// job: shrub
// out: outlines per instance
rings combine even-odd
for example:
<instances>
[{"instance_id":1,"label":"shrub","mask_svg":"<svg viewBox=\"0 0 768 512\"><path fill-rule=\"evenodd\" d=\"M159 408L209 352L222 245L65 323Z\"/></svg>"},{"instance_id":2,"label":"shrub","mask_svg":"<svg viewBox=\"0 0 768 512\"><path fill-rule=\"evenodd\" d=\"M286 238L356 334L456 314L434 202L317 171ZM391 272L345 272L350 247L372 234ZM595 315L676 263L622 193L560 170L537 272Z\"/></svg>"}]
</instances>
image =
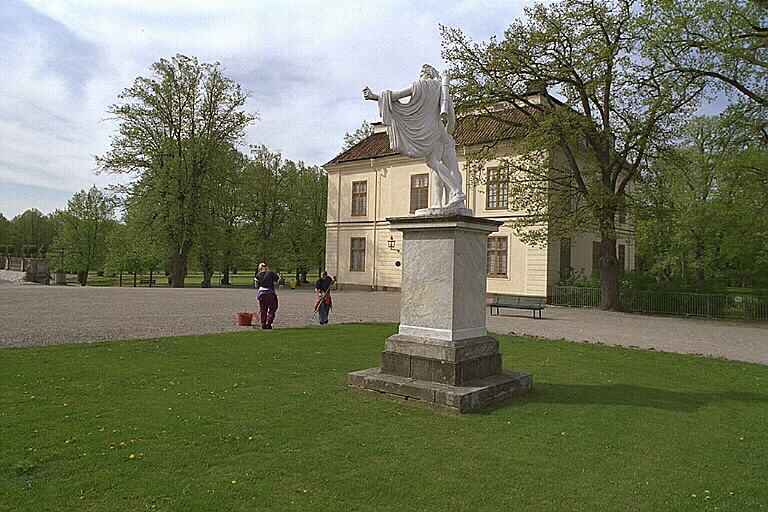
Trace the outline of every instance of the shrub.
<instances>
[{"instance_id":1,"label":"shrub","mask_svg":"<svg viewBox=\"0 0 768 512\"><path fill-rule=\"evenodd\" d=\"M599 276L596 275L586 276L582 270L576 272L572 272L567 278L561 279L556 283L556 286L566 286L590 288L600 288L600 281Z\"/></svg>"}]
</instances>

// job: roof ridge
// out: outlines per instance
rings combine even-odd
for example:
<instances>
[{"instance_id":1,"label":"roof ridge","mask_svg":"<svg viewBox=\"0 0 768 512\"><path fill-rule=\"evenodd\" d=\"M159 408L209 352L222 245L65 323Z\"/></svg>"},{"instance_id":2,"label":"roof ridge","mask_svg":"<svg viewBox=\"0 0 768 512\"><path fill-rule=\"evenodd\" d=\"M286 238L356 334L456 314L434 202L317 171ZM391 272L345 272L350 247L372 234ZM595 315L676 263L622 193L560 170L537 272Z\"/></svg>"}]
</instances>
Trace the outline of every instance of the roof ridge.
<instances>
[{"instance_id":1,"label":"roof ridge","mask_svg":"<svg viewBox=\"0 0 768 512\"><path fill-rule=\"evenodd\" d=\"M520 109L509 109L490 113L479 113L468 114L458 118L453 136L458 146L468 146L500 139L508 140L524 136L528 131L525 126L527 117ZM374 133L338 155L323 166L334 165L347 162L392 156L400 154L390 148L388 134L384 132ZM504 114L509 115L510 124L500 122L498 118L505 117ZM526 106L525 110L529 110L535 114L536 110ZM495 117L490 114L502 114Z\"/></svg>"}]
</instances>

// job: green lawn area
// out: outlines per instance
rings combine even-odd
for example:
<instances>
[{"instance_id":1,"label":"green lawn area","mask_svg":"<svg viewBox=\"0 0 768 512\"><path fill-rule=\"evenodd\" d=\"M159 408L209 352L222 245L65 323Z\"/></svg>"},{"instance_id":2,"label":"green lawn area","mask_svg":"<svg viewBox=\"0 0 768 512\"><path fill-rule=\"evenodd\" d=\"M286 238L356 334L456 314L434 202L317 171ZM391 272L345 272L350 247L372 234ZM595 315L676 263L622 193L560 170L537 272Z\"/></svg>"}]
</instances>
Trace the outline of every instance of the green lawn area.
<instances>
[{"instance_id":1,"label":"green lawn area","mask_svg":"<svg viewBox=\"0 0 768 512\"><path fill-rule=\"evenodd\" d=\"M497 511L755 511L768 509L768 367L731 361L499 335L505 367L534 373L534 393L483 413L458 417L345 390L346 372L377 366L384 339L397 329L392 325L339 325L335 326L91 344L0 350L0 510L175 511Z\"/></svg>"}]
</instances>

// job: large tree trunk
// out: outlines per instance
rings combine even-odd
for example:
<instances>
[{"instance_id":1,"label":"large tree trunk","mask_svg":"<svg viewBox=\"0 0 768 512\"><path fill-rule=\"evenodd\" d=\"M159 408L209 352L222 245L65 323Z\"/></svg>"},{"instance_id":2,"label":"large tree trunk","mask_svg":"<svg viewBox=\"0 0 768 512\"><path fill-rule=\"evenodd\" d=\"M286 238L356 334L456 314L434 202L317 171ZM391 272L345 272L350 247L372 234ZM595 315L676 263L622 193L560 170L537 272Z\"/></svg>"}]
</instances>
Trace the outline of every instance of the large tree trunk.
<instances>
[{"instance_id":1,"label":"large tree trunk","mask_svg":"<svg viewBox=\"0 0 768 512\"><path fill-rule=\"evenodd\" d=\"M203 280L201 283L201 287L206 288L211 288L211 280L214 273L214 269L212 265L207 261L202 261L201 264L201 269L203 272Z\"/></svg>"},{"instance_id":2,"label":"large tree trunk","mask_svg":"<svg viewBox=\"0 0 768 512\"><path fill-rule=\"evenodd\" d=\"M86 286L87 282L87 270L85 271L81 270L77 272L77 277L78 281L81 286Z\"/></svg>"},{"instance_id":3,"label":"large tree trunk","mask_svg":"<svg viewBox=\"0 0 768 512\"><path fill-rule=\"evenodd\" d=\"M618 260L616 254L616 240L603 234L600 244L600 255L599 259L601 288L601 303L600 308L604 310L623 311L620 296Z\"/></svg>"},{"instance_id":4,"label":"large tree trunk","mask_svg":"<svg viewBox=\"0 0 768 512\"><path fill-rule=\"evenodd\" d=\"M171 256L170 263L169 286L172 288L183 288L185 279L187 272L187 264L190 248L191 250L191 242L185 242L180 252L176 252Z\"/></svg>"}]
</instances>

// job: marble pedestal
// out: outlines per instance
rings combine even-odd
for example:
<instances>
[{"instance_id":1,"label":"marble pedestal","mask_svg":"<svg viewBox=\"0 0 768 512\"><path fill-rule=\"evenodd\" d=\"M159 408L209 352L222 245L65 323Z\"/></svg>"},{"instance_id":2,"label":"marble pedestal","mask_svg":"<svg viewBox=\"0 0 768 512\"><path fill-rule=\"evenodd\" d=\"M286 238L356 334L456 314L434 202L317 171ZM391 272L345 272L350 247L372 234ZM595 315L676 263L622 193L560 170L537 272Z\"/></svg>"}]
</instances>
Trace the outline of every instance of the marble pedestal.
<instances>
[{"instance_id":1,"label":"marble pedestal","mask_svg":"<svg viewBox=\"0 0 768 512\"><path fill-rule=\"evenodd\" d=\"M527 393L532 388L532 375L503 370L497 341L486 334L486 267L488 234L496 231L502 222L462 215L387 218L393 228L403 232L403 259L400 326L399 332L386 340L380 367L348 373L348 387L389 397L414 401L420 404L459 413L470 412L519 394Z\"/></svg>"}]
</instances>

